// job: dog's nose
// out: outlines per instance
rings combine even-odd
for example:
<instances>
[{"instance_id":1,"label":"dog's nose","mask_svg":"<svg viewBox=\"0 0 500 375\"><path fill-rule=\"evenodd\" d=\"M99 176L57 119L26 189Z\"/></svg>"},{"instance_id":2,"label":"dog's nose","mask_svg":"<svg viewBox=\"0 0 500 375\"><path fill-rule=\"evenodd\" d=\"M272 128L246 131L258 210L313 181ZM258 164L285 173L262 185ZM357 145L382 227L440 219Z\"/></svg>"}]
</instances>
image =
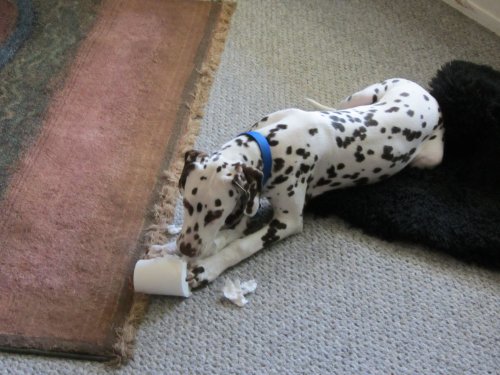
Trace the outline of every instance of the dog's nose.
<instances>
[{"instance_id":1,"label":"dog's nose","mask_svg":"<svg viewBox=\"0 0 500 375\"><path fill-rule=\"evenodd\" d=\"M181 242L179 249L182 254L189 257L194 257L198 255L198 253L197 249L192 247L191 243Z\"/></svg>"}]
</instances>

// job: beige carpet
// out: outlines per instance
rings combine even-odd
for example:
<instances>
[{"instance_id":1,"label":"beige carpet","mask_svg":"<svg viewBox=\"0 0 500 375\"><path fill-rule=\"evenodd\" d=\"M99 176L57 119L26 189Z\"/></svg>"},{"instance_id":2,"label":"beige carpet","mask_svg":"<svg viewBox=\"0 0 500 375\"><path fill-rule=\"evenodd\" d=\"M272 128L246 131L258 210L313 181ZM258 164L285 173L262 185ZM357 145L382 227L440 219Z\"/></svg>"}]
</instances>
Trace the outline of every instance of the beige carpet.
<instances>
[{"instance_id":1,"label":"beige carpet","mask_svg":"<svg viewBox=\"0 0 500 375\"><path fill-rule=\"evenodd\" d=\"M500 305L500 275L479 268L471 267L413 244L385 242L355 230L336 218L316 220L306 216L304 232L275 245L229 271L211 285L186 300L155 296L138 334L134 361L117 371L107 370L97 363L53 360L26 356L0 355L0 366L6 372L24 374L54 373L59 374L96 374L108 372L124 374L462 374L497 374L499 369ZM381 0L310 0L240 0L238 4L197 142L199 149L213 150L268 112L291 106L309 108L304 98L311 97L325 103L333 103L369 83L392 76L402 76L425 84L444 62L458 58L491 65L500 70L500 38L477 25L445 4L434 0L399 1ZM257 280L258 286L248 305L241 309L222 300L220 290L226 277ZM173 222L180 222L179 209Z\"/></svg>"}]
</instances>

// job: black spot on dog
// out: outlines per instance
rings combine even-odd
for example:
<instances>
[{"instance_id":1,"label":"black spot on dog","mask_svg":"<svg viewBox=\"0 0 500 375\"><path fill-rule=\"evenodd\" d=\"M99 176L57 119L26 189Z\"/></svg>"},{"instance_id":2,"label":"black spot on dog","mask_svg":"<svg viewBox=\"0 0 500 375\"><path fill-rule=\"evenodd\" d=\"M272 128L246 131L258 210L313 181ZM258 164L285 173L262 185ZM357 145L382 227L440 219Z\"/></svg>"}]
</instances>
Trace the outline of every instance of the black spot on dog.
<instances>
[{"instance_id":1,"label":"black spot on dog","mask_svg":"<svg viewBox=\"0 0 500 375\"><path fill-rule=\"evenodd\" d=\"M294 168L293 166L289 166L285 171L284 173L287 175L288 175L292 172Z\"/></svg>"},{"instance_id":2,"label":"black spot on dog","mask_svg":"<svg viewBox=\"0 0 500 375\"><path fill-rule=\"evenodd\" d=\"M310 152L309 152L302 148L300 148L296 150L296 154L303 157L303 159L306 159L310 156Z\"/></svg>"},{"instance_id":3,"label":"black spot on dog","mask_svg":"<svg viewBox=\"0 0 500 375\"><path fill-rule=\"evenodd\" d=\"M192 191L192 195L196 195L196 194L198 190L198 188L194 188Z\"/></svg>"},{"instance_id":4,"label":"black spot on dog","mask_svg":"<svg viewBox=\"0 0 500 375\"><path fill-rule=\"evenodd\" d=\"M282 183L288 180L288 176L282 175L278 176L272 181L272 183L273 185L277 185Z\"/></svg>"},{"instance_id":5,"label":"black spot on dog","mask_svg":"<svg viewBox=\"0 0 500 375\"><path fill-rule=\"evenodd\" d=\"M211 222L222 216L224 210L220 209L221 210L214 210L216 211L209 210L204 218L204 224L205 226L209 224Z\"/></svg>"},{"instance_id":6,"label":"black spot on dog","mask_svg":"<svg viewBox=\"0 0 500 375\"><path fill-rule=\"evenodd\" d=\"M378 125L378 123L377 121L373 119L373 113L368 113L364 118L365 122L363 123L367 126L374 126Z\"/></svg>"},{"instance_id":7,"label":"black spot on dog","mask_svg":"<svg viewBox=\"0 0 500 375\"><path fill-rule=\"evenodd\" d=\"M189 214L191 217L194 211L194 209L192 205L185 199L183 199L183 204L184 206L188 211Z\"/></svg>"},{"instance_id":8,"label":"black spot on dog","mask_svg":"<svg viewBox=\"0 0 500 375\"><path fill-rule=\"evenodd\" d=\"M340 170L344 169L345 168L345 164L341 163L340 162L337 166L337 169Z\"/></svg>"},{"instance_id":9,"label":"black spot on dog","mask_svg":"<svg viewBox=\"0 0 500 375\"><path fill-rule=\"evenodd\" d=\"M403 97L408 97L409 95L409 93L405 92L404 92L399 95Z\"/></svg>"},{"instance_id":10,"label":"black spot on dog","mask_svg":"<svg viewBox=\"0 0 500 375\"><path fill-rule=\"evenodd\" d=\"M354 155L355 157L357 162L361 162L365 160L365 156L362 153L362 146L358 146L356 151Z\"/></svg>"},{"instance_id":11,"label":"black spot on dog","mask_svg":"<svg viewBox=\"0 0 500 375\"><path fill-rule=\"evenodd\" d=\"M407 129L404 129L402 134L405 136L407 141L412 141L421 137L422 133L421 131L413 131L409 129L405 128Z\"/></svg>"},{"instance_id":12,"label":"black spot on dog","mask_svg":"<svg viewBox=\"0 0 500 375\"><path fill-rule=\"evenodd\" d=\"M374 153L375 152L371 149L367 150L367 152L368 155L373 155Z\"/></svg>"},{"instance_id":13,"label":"black spot on dog","mask_svg":"<svg viewBox=\"0 0 500 375\"><path fill-rule=\"evenodd\" d=\"M310 166L305 164L301 164L299 168L300 172L304 173L304 174L306 173L310 170Z\"/></svg>"},{"instance_id":14,"label":"black spot on dog","mask_svg":"<svg viewBox=\"0 0 500 375\"><path fill-rule=\"evenodd\" d=\"M332 180L326 179L323 177L321 177L317 182L315 185L315 187L328 185L331 181Z\"/></svg>"},{"instance_id":15,"label":"black spot on dog","mask_svg":"<svg viewBox=\"0 0 500 375\"><path fill-rule=\"evenodd\" d=\"M408 110L407 113L408 116L413 117L415 113L413 110Z\"/></svg>"},{"instance_id":16,"label":"black spot on dog","mask_svg":"<svg viewBox=\"0 0 500 375\"><path fill-rule=\"evenodd\" d=\"M280 238L277 234L279 230L283 230L287 228L287 224L283 223L276 219L274 219L269 223L269 228L267 232L262 238L263 243L264 247L265 247L269 245L274 242L278 241Z\"/></svg>"},{"instance_id":17,"label":"black spot on dog","mask_svg":"<svg viewBox=\"0 0 500 375\"><path fill-rule=\"evenodd\" d=\"M333 178L337 177L337 175L336 171L335 166L332 165L331 167L327 169L327 174L329 178Z\"/></svg>"},{"instance_id":18,"label":"black spot on dog","mask_svg":"<svg viewBox=\"0 0 500 375\"><path fill-rule=\"evenodd\" d=\"M383 152L381 158L385 160L391 161L394 159L394 155L392 153L393 147L391 146L384 146L383 148Z\"/></svg>"},{"instance_id":19,"label":"black spot on dog","mask_svg":"<svg viewBox=\"0 0 500 375\"><path fill-rule=\"evenodd\" d=\"M361 127L353 131L353 134L352 134L354 138L359 138L362 140L364 140L365 139L367 135L366 134L367 129L363 126L361 126Z\"/></svg>"},{"instance_id":20,"label":"black spot on dog","mask_svg":"<svg viewBox=\"0 0 500 375\"><path fill-rule=\"evenodd\" d=\"M377 95L373 95L372 100L372 104L376 102L378 99Z\"/></svg>"},{"instance_id":21,"label":"black spot on dog","mask_svg":"<svg viewBox=\"0 0 500 375\"><path fill-rule=\"evenodd\" d=\"M332 122L332 124L331 125L336 129L342 132L346 131L345 130L345 126L338 122Z\"/></svg>"},{"instance_id":22,"label":"black spot on dog","mask_svg":"<svg viewBox=\"0 0 500 375\"><path fill-rule=\"evenodd\" d=\"M355 137L347 137L343 140L339 137L336 138L337 144L338 146L343 148L347 148L351 143L355 141ZM360 137L362 137L361 134ZM356 131L355 132L357 135Z\"/></svg>"},{"instance_id":23,"label":"black spot on dog","mask_svg":"<svg viewBox=\"0 0 500 375\"><path fill-rule=\"evenodd\" d=\"M293 151L291 146L288 146L286 150L286 154L288 155L292 154L292 150Z\"/></svg>"},{"instance_id":24,"label":"black spot on dog","mask_svg":"<svg viewBox=\"0 0 500 375\"><path fill-rule=\"evenodd\" d=\"M377 167L373 169L373 173L379 173L382 169L378 167Z\"/></svg>"},{"instance_id":25,"label":"black spot on dog","mask_svg":"<svg viewBox=\"0 0 500 375\"><path fill-rule=\"evenodd\" d=\"M348 174L343 175L342 178L346 179L350 179L354 180L358 178L360 174L361 173L357 172L353 174L352 175Z\"/></svg>"},{"instance_id":26,"label":"black spot on dog","mask_svg":"<svg viewBox=\"0 0 500 375\"><path fill-rule=\"evenodd\" d=\"M280 143L276 140L270 140L269 142L268 140L269 146L273 147L278 145Z\"/></svg>"},{"instance_id":27,"label":"black spot on dog","mask_svg":"<svg viewBox=\"0 0 500 375\"><path fill-rule=\"evenodd\" d=\"M361 177L363 178L359 178L355 180L354 179L354 184L358 186L364 185L368 184L369 180L367 177Z\"/></svg>"},{"instance_id":28,"label":"black spot on dog","mask_svg":"<svg viewBox=\"0 0 500 375\"><path fill-rule=\"evenodd\" d=\"M392 126L391 132L392 134L396 134L401 132L401 128L394 126L393 128Z\"/></svg>"},{"instance_id":29,"label":"black spot on dog","mask_svg":"<svg viewBox=\"0 0 500 375\"><path fill-rule=\"evenodd\" d=\"M202 211L203 205L200 203L198 203L197 206L197 212L200 213Z\"/></svg>"},{"instance_id":30,"label":"black spot on dog","mask_svg":"<svg viewBox=\"0 0 500 375\"><path fill-rule=\"evenodd\" d=\"M399 111L399 107L392 107L388 109L384 112L390 113Z\"/></svg>"},{"instance_id":31,"label":"black spot on dog","mask_svg":"<svg viewBox=\"0 0 500 375\"><path fill-rule=\"evenodd\" d=\"M318 129L316 128L310 128L312 129L308 129L310 130L308 131L311 136L313 136L318 133Z\"/></svg>"},{"instance_id":32,"label":"black spot on dog","mask_svg":"<svg viewBox=\"0 0 500 375\"><path fill-rule=\"evenodd\" d=\"M274 172L278 172L279 171L283 168L285 164L285 160L281 158L275 158L274 161Z\"/></svg>"}]
</instances>

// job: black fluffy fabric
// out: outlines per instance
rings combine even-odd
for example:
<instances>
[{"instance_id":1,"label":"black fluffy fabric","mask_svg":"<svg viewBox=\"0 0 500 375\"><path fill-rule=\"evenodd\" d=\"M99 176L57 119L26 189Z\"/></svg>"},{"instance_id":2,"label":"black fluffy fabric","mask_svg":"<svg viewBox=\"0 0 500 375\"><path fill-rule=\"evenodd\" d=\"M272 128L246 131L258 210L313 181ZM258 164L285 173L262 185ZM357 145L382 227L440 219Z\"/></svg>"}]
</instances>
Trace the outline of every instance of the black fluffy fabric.
<instances>
[{"instance_id":1,"label":"black fluffy fabric","mask_svg":"<svg viewBox=\"0 0 500 375\"><path fill-rule=\"evenodd\" d=\"M486 66L463 61L453 61L444 65L430 82L431 93L437 100L442 110L445 129L445 141L444 158L441 165L431 170L421 170L409 167L384 182L372 185L328 192L310 201L305 211L321 215L337 215L353 225L361 228L368 233L389 240L410 241L423 244L432 249L443 251L459 259L496 269L500 269L500 72Z\"/></svg>"}]
</instances>

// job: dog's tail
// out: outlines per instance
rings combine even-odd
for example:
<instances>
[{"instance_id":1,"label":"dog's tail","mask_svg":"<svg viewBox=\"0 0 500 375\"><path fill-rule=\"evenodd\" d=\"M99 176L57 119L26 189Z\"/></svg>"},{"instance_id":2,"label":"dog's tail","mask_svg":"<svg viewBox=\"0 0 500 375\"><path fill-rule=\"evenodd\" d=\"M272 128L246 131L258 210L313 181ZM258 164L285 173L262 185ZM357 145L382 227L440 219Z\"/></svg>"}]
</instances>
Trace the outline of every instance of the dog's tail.
<instances>
[{"instance_id":1,"label":"dog's tail","mask_svg":"<svg viewBox=\"0 0 500 375\"><path fill-rule=\"evenodd\" d=\"M310 98L306 98L308 97L304 98L310 103L317 109L319 110L330 111L336 111L336 109L331 107L326 106Z\"/></svg>"}]
</instances>

